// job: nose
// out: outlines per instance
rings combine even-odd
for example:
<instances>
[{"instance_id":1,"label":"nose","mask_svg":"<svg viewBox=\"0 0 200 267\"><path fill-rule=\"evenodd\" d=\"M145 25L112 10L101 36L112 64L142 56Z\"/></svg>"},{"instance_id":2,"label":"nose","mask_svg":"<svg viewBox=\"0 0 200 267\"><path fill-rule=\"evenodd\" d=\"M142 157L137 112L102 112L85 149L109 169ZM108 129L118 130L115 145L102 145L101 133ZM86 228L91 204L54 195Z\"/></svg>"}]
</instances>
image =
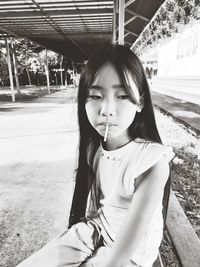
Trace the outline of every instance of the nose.
<instances>
[{"instance_id":1,"label":"nose","mask_svg":"<svg viewBox=\"0 0 200 267\"><path fill-rule=\"evenodd\" d=\"M103 100L100 111L100 115L105 116L109 116L107 117L114 116L116 115L116 109L115 104L113 100L105 100L104 102Z\"/></svg>"}]
</instances>

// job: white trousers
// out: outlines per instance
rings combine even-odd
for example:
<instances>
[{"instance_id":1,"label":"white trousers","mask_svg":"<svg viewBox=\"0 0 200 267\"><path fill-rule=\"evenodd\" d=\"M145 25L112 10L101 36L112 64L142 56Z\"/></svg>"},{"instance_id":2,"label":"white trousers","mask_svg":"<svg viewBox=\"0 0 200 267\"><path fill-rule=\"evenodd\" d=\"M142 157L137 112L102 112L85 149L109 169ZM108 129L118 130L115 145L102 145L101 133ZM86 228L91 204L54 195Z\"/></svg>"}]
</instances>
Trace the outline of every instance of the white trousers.
<instances>
[{"instance_id":1,"label":"white trousers","mask_svg":"<svg viewBox=\"0 0 200 267\"><path fill-rule=\"evenodd\" d=\"M68 230L63 233L58 237L53 240L41 249L19 264L18 263L17 267L75 267L79 266L84 267L100 267L102 262L110 253L112 248L104 244L102 238L100 229L97 224L92 221L88 221L86 222L81 222L73 226ZM134 262L130 261L130 263L123 267L129 267L138 266Z\"/></svg>"}]
</instances>

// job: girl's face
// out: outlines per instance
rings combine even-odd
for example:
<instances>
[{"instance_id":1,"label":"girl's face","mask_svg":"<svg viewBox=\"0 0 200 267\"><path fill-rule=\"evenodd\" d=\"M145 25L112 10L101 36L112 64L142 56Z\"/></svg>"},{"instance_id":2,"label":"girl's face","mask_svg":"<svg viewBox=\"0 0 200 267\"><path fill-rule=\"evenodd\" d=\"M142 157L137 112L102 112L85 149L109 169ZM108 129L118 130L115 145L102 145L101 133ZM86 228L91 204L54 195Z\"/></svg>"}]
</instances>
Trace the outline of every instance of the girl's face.
<instances>
[{"instance_id":1,"label":"girl's face","mask_svg":"<svg viewBox=\"0 0 200 267\"><path fill-rule=\"evenodd\" d=\"M117 72L114 67L111 63L107 62L102 67L93 83L89 89L88 95L85 106L88 119L90 123L101 136L104 137L106 129L106 125L108 122L108 132L106 144L106 148L109 150L116 149L128 143L131 139L128 133L128 128L132 123L136 115L137 105L133 103L129 96L125 90L120 78ZM133 81L131 87L135 86L135 88L132 88L134 93L138 89Z\"/></svg>"}]
</instances>

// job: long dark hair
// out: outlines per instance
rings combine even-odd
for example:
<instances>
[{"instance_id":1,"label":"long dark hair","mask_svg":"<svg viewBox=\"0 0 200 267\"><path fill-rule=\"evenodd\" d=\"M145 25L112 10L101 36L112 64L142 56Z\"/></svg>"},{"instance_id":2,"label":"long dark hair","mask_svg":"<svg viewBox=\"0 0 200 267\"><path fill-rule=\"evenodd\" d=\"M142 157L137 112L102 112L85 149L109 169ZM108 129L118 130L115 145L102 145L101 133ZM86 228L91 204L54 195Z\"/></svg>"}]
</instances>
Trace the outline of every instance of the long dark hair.
<instances>
[{"instance_id":1,"label":"long dark hair","mask_svg":"<svg viewBox=\"0 0 200 267\"><path fill-rule=\"evenodd\" d=\"M88 91L95 79L102 66L107 62L112 63L118 73L123 85L133 102L135 102L135 98L134 94L127 83L127 72L131 73L132 77L138 88L139 93L142 99L143 105L141 112L137 112L134 121L129 127L129 134L132 139L139 137L152 142L162 143L157 129L149 87L144 69L138 57L127 47L119 45L107 44L88 61L81 75L80 79L78 97L78 118L80 134L79 155L78 167L76 177L76 182L69 219L69 227L80 221L80 218L85 216L88 195L93 181L91 178L95 176L90 174L92 171L87 161L87 150L89 143L93 143L94 151L99 146L101 138L99 134L94 129L90 124L88 120L85 108L86 99L88 95ZM168 201L169 189L169 185L165 186L164 206L164 210L166 209Z\"/></svg>"}]
</instances>

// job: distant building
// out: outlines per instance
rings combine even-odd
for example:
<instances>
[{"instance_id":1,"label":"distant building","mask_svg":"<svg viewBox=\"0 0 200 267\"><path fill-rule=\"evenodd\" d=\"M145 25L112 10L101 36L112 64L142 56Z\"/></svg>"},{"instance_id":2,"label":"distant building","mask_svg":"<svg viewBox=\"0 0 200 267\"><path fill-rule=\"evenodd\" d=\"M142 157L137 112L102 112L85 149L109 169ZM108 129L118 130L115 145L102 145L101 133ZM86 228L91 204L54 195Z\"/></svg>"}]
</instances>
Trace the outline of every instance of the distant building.
<instances>
[{"instance_id":1,"label":"distant building","mask_svg":"<svg viewBox=\"0 0 200 267\"><path fill-rule=\"evenodd\" d=\"M172 38L166 39L166 42L164 42L158 47L154 49L147 54L143 56L144 65L146 68L147 76L148 74L148 70L156 66L157 69L153 73L150 78L152 78L151 84L152 90L184 100L198 104L200 104L200 24L199 22L192 25L187 25L183 26L182 30Z\"/></svg>"},{"instance_id":2,"label":"distant building","mask_svg":"<svg viewBox=\"0 0 200 267\"><path fill-rule=\"evenodd\" d=\"M172 39L166 41L166 43L159 47L158 58L158 76L200 76L200 23L196 23L196 24L185 26L183 30Z\"/></svg>"}]
</instances>

